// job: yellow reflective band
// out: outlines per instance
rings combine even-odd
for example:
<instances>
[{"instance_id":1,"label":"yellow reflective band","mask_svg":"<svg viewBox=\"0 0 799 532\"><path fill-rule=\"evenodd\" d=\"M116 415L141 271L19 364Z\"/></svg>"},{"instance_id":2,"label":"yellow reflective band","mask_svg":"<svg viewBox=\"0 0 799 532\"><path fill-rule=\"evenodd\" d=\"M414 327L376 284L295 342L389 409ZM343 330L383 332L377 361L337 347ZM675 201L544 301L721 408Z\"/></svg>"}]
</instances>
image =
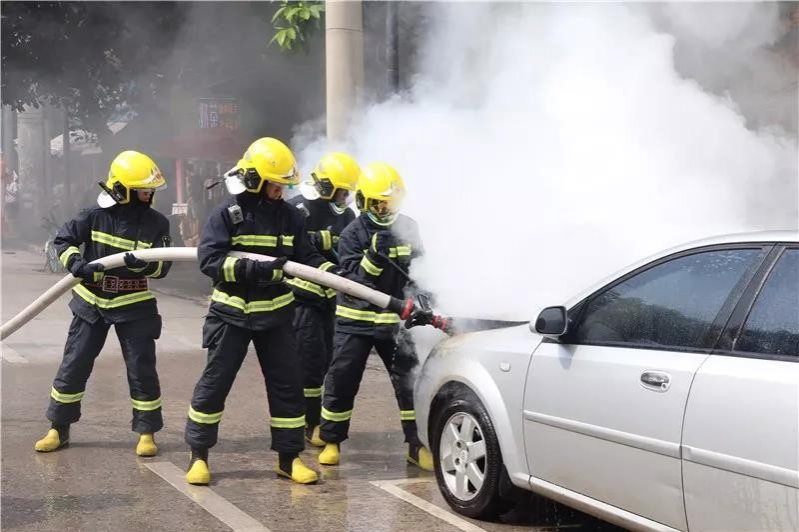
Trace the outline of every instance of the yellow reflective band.
<instances>
[{"instance_id":1,"label":"yellow reflective band","mask_svg":"<svg viewBox=\"0 0 799 532\"><path fill-rule=\"evenodd\" d=\"M345 307L341 305L337 305L336 310L336 316L356 320L370 322L377 324L392 324L399 323L400 319L398 314L389 312L380 313L369 311L364 311Z\"/></svg>"},{"instance_id":2,"label":"yellow reflective band","mask_svg":"<svg viewBox=\"0 0 799 532\"><path fill-rule=\"evenodd\" d=\"M156 277L160 275L162 270L163 263L162 261L158 261L158 265L155 271L147 275L147 277Z\"/></svg>"},{"instance_id":3,"label":"yellow reflective band","mask_svg":"<svg viewBox=\"0 0 799 532\"><path fill-rule=\"evenodd\" d=\"M257 312L267 312L279 309L291 304L295 300L292 291L271 300L258 300L247 302L240 298L235 296L231 296L215 288L212 294L212 301L231 306L240 310L246 314Z\"/></svg>"},{"instance_id":4,"label":"yellow reflective band","mask_svg":"<svg viewBox=\"0 0 799 532\"><path fill-rule=\"evenodd\" d=\"M108 299L97 296L82 285L80 284L73 288L73 292L88 303L102 309L111 309L133 304L151 299L155 299L155 295L148 290L116 297L112 299Z\"/></svg>"},{"instance_id":5,"label":"yellow reflective band","mask_svg":"<svg viewBox=\"0 0 799 532\"><path fill-rule=\"evenodd\" d=\"M289 246L293 247L294 237L293 235L281 235L281 242L283 246Z\"/></svg>"},{"instance_id":6,"label":"yellow reflective band","mask_svg":"<svg viewBox=\"0 0 799 532\"><path fill-rule=\"evenodd\" d=\"M304 397L308 398L312 398L321 397L322 395L323 390L322 386L317 388L304 388Z\"/></svg>"},{"instance_id":7,"label":"yellow reflective band","mask_svg":"<svg viewBox=\"0 0 799 532\"><path fill-rule=\"evenodd\" d=\"M82 398L85 392L80 392L72 394L68 394L59 392L53 387L50 395L53 399L60 403L69 404L79 402Z\"/></svg>"},{"instance_id":8,"label":"yellow reflective band","mask_svg":"<svg viewBox=\"0 0 799 532\"><path fill-rule=\"evenodd\" d=\"M282 281L283 277L283 273L282 269L277 269L272 271L272 282Z\"/></svg>"},{"instance_id":9,"label":"yellow reflective band","mask_svg":"<svg viewBox=\"0 0 799 532\"><path fill-rule=\"evenodd\" d=\"M336 290L335 290L331 288L326 288L325 291L326 297L330 299L335 298L337 294Z\"/></svg>"},{"instance_id":10,"label":"yellow reflective band","mask_svg":"<svg viewBox=\"0 0 799 532\"><path fill-rule=\"evenodd\" d=\"M389 253L389 258L395 258L399 256L411 256L411 248L410 244L405 246L399 246L390 248Z\"/></svg>"},{"instance_id":11,"label":"yellow reflective band","mask_svg":"<svg viewBox=\"0 0 799 532\"><path fill-rule=\"evenodd\" d=\"M160 396L159 398L151 401L142 401L131 398L131 402L134 409L142 411L152 411L162 407L162 402Z\"/></svg>"},{"instance_id":12,"label":"yellow reflective band","mask_svg":"<svg viewBox=\"0 0 799 532\"><path fill-rule=\"evenodd\" d=\"M270 421L270 426L273 428L286 429L290 429L303 428L305 425L305 415L294 418L277 418L273 417Z\"/></svg>"},{"instance_id":13,"label":"yellow reflective band","mask_svg":"<svg viewBox=\"0 0 799 532\"><path fill-rule=\"evenodd\" d=\"M223 270L224 280L228 282L236 282L235 273L235 266L238 260L237 258L227 256L223 264Z\"/></svg>"},{"instance_id":14,"label":"yellow reflective band","mask_svg":"<svg viewBox=\"0 0 799 532\"><path fill-rule=\"evenodd\" d=\"M415 416L415 410L401 410L400 413L400 417L401 421L415 421L416 417Z\"/></svg>"},{"instance_id":15,"label":"yellow reflective band","mask_svg":"<svg viewBox=\"0 0 799 532\"><path fill-rule=\"evenodd\" d=\"M332 268L336 266L334 263L327 261L323 263L317 268L323 271L327 271Z\"/></svg>"},{"instance_id":16,"label":"yellow reflective band","mask_svg":"<svg viewBox=\"0 0 799 532\"><path fill-rule=\"evenodd\" d=\"M332 240L330 232L326 230L320 232L320 233L322 237L323 246L323 250L328 250L332 249Z\"/></svg>"},{"instance_id":17,"label":"yellow reflective band","mask_svg":"<svg viewBox=\"0 0 799 532\"><path fill-rule=\"evenodd\" d=\"M218 412L209 414L196 411L190 406L188 413L188 418L197 423L204 424L216 424L220 422L222 417L223 411Z\"/></svg>"},{"instance_id":18,"label":"yellow reflective band","mask_svg":"<svg viewBox=\"0 0 799 532\"><path fill-rule=\"evenodd\" d=\"M232 238L231 243L233 245L253 246L260 247L277 247L277 236L261 235L237 235Z\"/></svg>"},{"instance_id":19,"label":"yellow reflective band","mask_svg":"<svg viewBox=\"0 0 799 532\"><path fill-rule=\"evenodd\" d=\"M101 271L102 272L93 272L92 277L93 282L101 282L105 275L105 273Z\"/></svg>"},{"instance_id":20,"label":"yellow reflective band","mask_svg":"<svg viewBox=\"0 0 799 532\"><path fill-rule=\"evenodd\" d=\"M368 259L366 255L364 255L360 263L361 267L368 273L374 276L378 276L382 273L383 269L376 266Z\"/></svg>"},{"instance_id":21,"label":"yellow reflective band","mask_svg":"<svg viewBox=\"0 0 799 532\"><path fill-rule=\"evenodd\" d=\"M153 244L140 241L137 242L119 237L106 233L94 230L91 233L91 237L92 241L105 244L117 248L130 251L137 249L149 249Z\"/></svg>"},{"instance_id":22,"label":"yellow reflective band","mask_svg":"<svg viewBox=\"0 0 799 532\"><path fill-rule=\"evenodd\" d=\"M330 411L323 407L322 407L321 411L321 415L322 419L329 421L338 422L342 422L350 420L352 416L352 410L347 411L338 413Z\"/></svg>"},{"instance_id":23,"label":"yellow reflective band","mask_svg":"<svg viewBox=\"0 0 799 532\"><path fill-rule=\"evenodd\" d=\"M292 286L297 288L311 292L321 297L325 297L326 293L323 291L322 287L312 282L297 278L293 278L287 281L287 283ZM335 296L335 290L334 293Z\"/></svg>"},{"instance_id":24,"label":"yellow reflective band","mask_svg":"<svg viewBox=\"0 0 799 532\"><path fill-rule=\"evenodd\" d=\"M66 269L68 259L74 254L80 254L80 249L74 246L69 246L59 257L60 262L64 265Z\"/></svg>"}]
</instances>

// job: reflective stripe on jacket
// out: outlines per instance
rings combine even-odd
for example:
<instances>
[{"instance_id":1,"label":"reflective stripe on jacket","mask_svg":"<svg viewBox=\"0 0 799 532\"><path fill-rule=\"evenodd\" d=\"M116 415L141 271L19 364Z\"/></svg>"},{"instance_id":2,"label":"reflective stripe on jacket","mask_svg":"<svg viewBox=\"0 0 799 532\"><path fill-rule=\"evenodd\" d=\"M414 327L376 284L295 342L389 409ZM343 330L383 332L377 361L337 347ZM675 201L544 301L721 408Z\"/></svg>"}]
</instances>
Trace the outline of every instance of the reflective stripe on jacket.
<instances>
[{"instance_id":1,"label":"reflective stripe on jacket","mask_svg":"<svg viewBox=\"0 0 799 532\"><path fill-rule=\"evenodd\" d=\"M340 214L333 211L328 200L321 199L309 200L301 195L297 195L286 202L304 215L306 231L310 234L319 231L321 238L319 243L316 247L316 251L323 255L328 261L334 264L338 264L337 251L340 234L355 218L355 213L349 208ZM312 282L294 278L287 281L291 286L299 304L323 304L327 306L336 296L336 291Z\"/></svg>"},{"instance_id":2,"label":"reflective stripe on jacket","mask_svg":"<svg viewBox=\"0 0 799 532\"><path fill-rule=\"evenodd\" d=\"M314 267L328 268L332 265L313 249L306 233L302 214L284 201L269 201L262 195L245 192L233 198L229 198L212 210L203 228L198 248L198 257L201 271L215 282L209 311L223 320L236 326L253 330L262 330L291 322L294 310L294 295L279 272L275 272L263 287L249 284L244 279L246 261L227 255L231 251L241 251L281 257ZM241 211L241 221L234 224L230 209Z\"/></svg>"},{"instance_id":3,"label":"reflective stripe on jacket","mask_svg":"<svg viewBox=\"0 0 799 532\"><path fill-rule=\"evenodd\" d=\"M171 241L169 221L166 217L146 204L134 201L124 205L117 205L107 208L94 207L83 211L75 218L62 226L53 242L60 260L67 269L81 257L87 262L116 253L169 246ZM127 321L157 314L155 296L149 290L108 292L102 287L85 281L73 288L73 296L70 307L77 315L92 323L101 317L111 323ZM171 262L155 261L138 270L131 270L124 266L97 273L92 281L100 284L106 275L127 279L161 278L166 276L171 266Z\"/></svg>"},{"instance_id":4,"label":"reflective stripe on jacket","mask_svg":"<svg viewBox=\"0 0 799 532\"><path fill-rule=\"evenodd\" d=\"M408 284L407 275L412 259L421 256L423 252L417 224L413 219L400 214L390 228L395 241L389 249L388 257L394 264L370 250L374 236L377 232L390 229L374 225L366 216L357 217L342 233L339 242L339 255L340 265L349 273L371 283L376 289L399 299L407 298L405 291ZM353 334L372 335L379 338L393 337L399 331L400 319L398 315L344 294L338 294L336 309L336 330ZM405 274L400 273L397 268L401 269Z\"/></svg>"}]
</instances>

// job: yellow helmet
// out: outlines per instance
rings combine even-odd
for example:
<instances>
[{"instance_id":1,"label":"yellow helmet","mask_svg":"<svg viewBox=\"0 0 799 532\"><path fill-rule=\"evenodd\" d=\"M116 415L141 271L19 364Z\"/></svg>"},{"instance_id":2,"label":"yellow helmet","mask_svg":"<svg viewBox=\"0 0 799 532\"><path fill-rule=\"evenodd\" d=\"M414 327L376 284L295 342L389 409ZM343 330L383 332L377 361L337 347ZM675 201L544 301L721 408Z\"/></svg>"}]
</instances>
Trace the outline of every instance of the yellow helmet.
<instances>
[{"instance_id":1,"label":"yellow helmet","mask_svg":"<svg viewBox=\"0 0 799 532\"><path fill-rule=\"evenodd\" d=\"M159 168L149 156L136 151L128 150L120 153L111 163L106 183L100 186L104 189L98 197L97 201L100 206L106 208L116 204L127 204L130 200L130 190L145 189L160 190L166 188L166 182Z\"/></svg>"},{"instance_id":2,"label":"yellow helmet","mask_svg":"<svg viewBox=\"0 0 799 532\"><path fill-rule=\"evenodd\" d=\"M299 175L296 168L296 161L292 152L284 143L277 139L268 137L263 137L253 142L239 161L233 172L228 174L226 181L227 188L231 193L236 194L246 191L257 193L261 191L264 181L287 185L296 185L299 181ZM238 178L238 184L234 178Z\"/></svg>"},{"instance_id":3,"label":"yellow helmet","mask_svg":"<svg viewBox=\"0 0 799 532\"><path fill-rule=\"evenodd\" d=\"M376 224L386 226L392 224L396 218L405 193L405 186L402 178L395 168L385 163L371 163L363 168L357 185L356 204L359 210L364 213Z\"/></svg>"},{"instance_id":4,"label":"yellow helmet","mask_svg":"<svg viewBox=\"0 0 799 532\"><path fill-rule=\"evenodd\" d=\"M338 188L353 192L361 171L359 166L355 160L347 154L339 152L332 152L323 156L318 163L315 171L311 173L315 186L320 198L327 200L333 199Z\"/></svg>"}]
</instances>

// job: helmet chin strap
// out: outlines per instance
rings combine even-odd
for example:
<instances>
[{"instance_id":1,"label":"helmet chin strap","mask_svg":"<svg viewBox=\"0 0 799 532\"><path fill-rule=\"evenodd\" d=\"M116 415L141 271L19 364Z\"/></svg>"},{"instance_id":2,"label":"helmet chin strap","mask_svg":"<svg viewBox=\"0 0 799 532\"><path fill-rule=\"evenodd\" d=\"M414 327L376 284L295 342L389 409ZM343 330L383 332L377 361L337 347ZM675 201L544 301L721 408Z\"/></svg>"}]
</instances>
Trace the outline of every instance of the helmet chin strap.
<instances>
[{"instance_id":1,"label":"helmet chin strap","mask_svg":"<svg viewBox=\"0 0 799 532\"><path fill-rule=\"evenodd\" d=\"M397 215L396 213L389 216L389 220L382 221L378 219L372 212L366 212L368 218L375 224L383 227L387 227L393 224L396 219Z\"/></svg>"},{"instance_id":2,"label":"helmet chin strap","mask_svg":"<svg viewBox=\"0 0 799 532\"><path fill-rule=\"evenodd\" d=\"M347 205L341 206L332 201L329 202L330 209L331 209L333 213L338 215L342 214L346 211L348 207Z\"/></svg>"}]
</instances>

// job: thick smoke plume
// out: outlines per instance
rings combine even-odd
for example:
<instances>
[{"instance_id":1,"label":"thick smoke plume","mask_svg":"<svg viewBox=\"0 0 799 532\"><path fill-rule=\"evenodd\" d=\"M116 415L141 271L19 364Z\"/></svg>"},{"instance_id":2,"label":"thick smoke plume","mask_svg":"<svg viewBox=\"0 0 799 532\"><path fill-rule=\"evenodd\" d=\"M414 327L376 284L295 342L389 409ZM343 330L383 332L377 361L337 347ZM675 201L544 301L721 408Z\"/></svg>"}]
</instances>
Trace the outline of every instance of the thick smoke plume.
<instances>
[{"instance_id":1,"label":"thick smoke plume","mask_svg":"<svg viewBox=\"0 0 799 532\"><path fill-rule=\"evenodd\" d=\"M685 241L723 233L797 227L797 152L795 132L763 115L746 118L742 108L749 104L746 80L736 82L736 71L751 79L760 63L770 74L760 82L777 88L796 79L796 66L780 69L760 52L773 44L779 27L775 6L726 5L727 34L698 6L649 7L616 5L500 4L441 4L431 7L433 20L411 92L367 108L352 127L347 148L363 163L382 160L399 168L409 190L403 211L419 221L427 255L414 266L413 275L436 294L440 310L457 316L530 319L542 305L557 304L626 264ZM294 146L309 145L300 158L306 168L330 145L295 139ZM724 49L744 48L755 63L725 62ZM712 51L717 62L698 66Z\"/></svg>"}]
</instances>

